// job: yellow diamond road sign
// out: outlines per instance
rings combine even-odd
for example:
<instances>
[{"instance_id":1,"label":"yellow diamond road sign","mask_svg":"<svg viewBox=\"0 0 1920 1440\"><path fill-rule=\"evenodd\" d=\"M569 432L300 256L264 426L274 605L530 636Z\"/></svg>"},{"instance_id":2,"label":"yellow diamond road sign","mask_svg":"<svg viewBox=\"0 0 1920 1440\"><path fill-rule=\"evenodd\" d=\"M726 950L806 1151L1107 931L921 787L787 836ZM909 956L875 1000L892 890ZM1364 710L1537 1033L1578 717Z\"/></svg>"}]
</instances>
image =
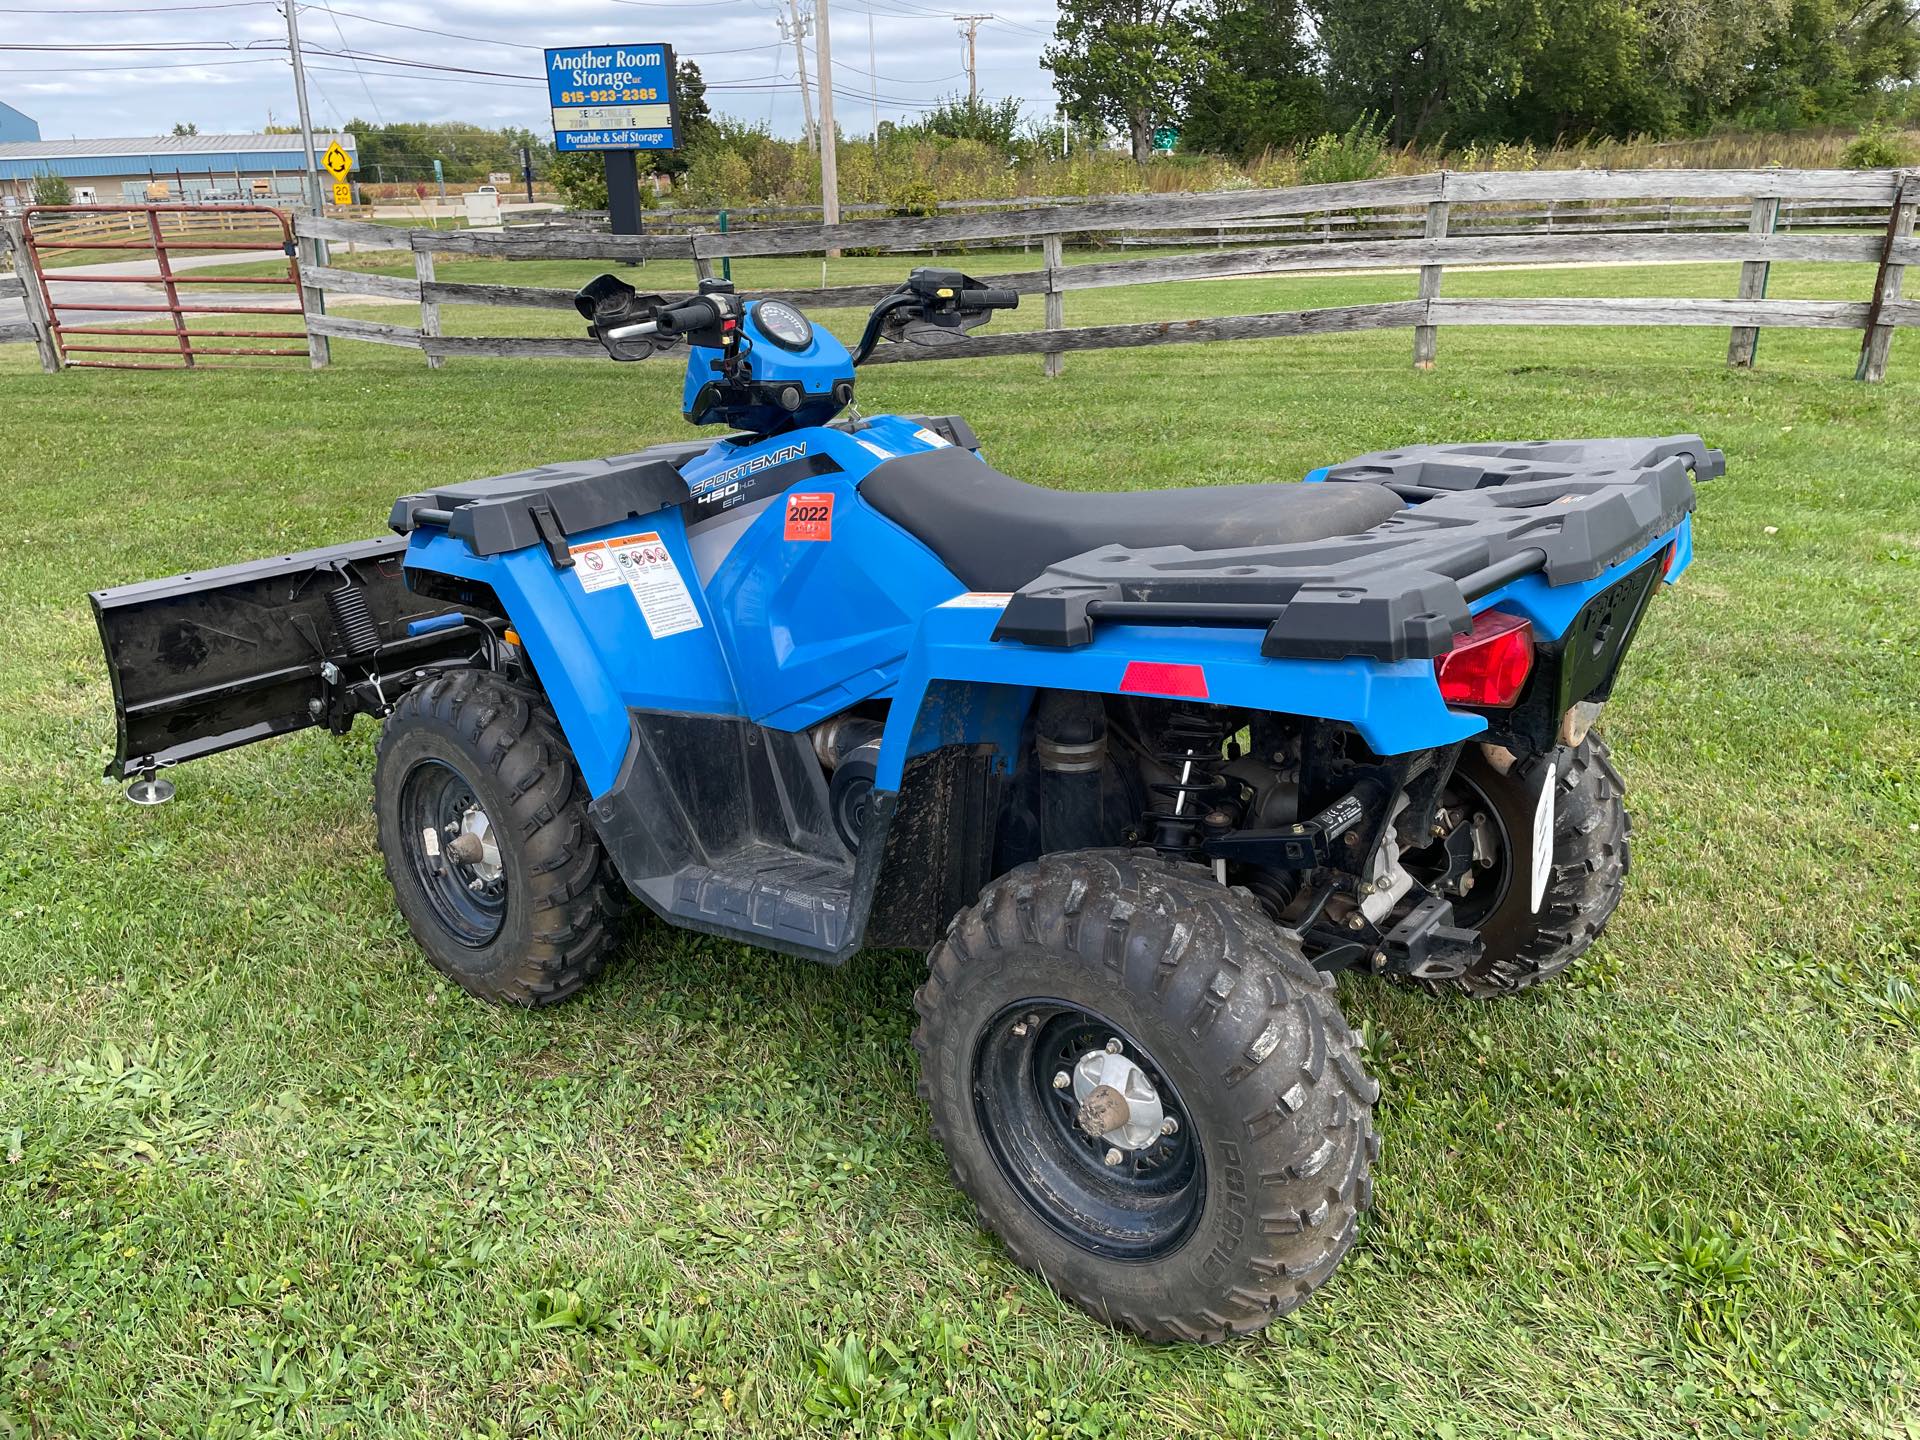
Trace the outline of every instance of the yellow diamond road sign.
<instances>
[{"instance_id":1,"label":"yellow diamond road sign","mask_svg":"<svg viewBox=\"0 0 1920 1440\"><path fill-rule=\"evenodd\" d=\"M323 167L338 179L344 179L352 167L352 159L339 143L336 141L331 143L322 158Z\"/></svg>"}]
</instances>

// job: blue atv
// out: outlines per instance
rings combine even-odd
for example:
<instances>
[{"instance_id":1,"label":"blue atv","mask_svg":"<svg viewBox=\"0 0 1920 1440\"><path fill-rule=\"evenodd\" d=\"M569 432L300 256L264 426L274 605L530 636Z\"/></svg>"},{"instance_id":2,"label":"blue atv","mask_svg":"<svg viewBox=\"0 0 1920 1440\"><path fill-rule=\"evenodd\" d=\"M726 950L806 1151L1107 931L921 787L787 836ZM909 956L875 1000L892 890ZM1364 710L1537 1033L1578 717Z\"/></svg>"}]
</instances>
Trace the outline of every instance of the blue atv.
<instances>
[{"instance_id":1,"label":"blue atv","mask_svg":"<svg viewBox=\"0 0 1920 1440\"><path fill-rule=\"evenodd\" d=\"M685 416L726 435L438 487L397 501L390 536L94 594L120 725L114 774L161 799L165 766L303 728L384 719L373 786L379 840L399 908L433 965L482 1000L534 1007L571 997L620 949L625 912L837 966L865 946L929 948L930 974L916 996L920 1087L958 1183L1016 1258L1101 1319L1154 1338L1212 1341L1261 1328L1328 1280L1369 1202L1376 1086L1337 1004L1332 975L1352 969L1436 991L1503 996L1556 976L1600 934L1629 866L1622 784L1592 726L1654 594L1689 564L1694 484L1725 465L1698 437L1425 446L1369 454L1288 482L1111 494L1051 491L996 472L961 418L857 413L854 370L879 344L952 345L1018 297L953 271L920 269L875 308L853 352L782 299L743 300L722 282L672 302L603 276L577 297L592 334L620 361L686 348Z\"/></svg>"}]
</instances>

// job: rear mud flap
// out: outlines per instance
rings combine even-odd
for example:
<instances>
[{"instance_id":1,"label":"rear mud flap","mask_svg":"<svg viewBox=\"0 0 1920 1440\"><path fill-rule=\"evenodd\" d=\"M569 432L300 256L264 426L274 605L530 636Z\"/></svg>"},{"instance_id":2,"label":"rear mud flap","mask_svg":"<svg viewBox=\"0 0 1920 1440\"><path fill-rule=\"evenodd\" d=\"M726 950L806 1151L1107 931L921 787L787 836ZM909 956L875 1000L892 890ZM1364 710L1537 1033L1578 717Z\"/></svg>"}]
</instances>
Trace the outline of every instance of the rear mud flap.
<instances>
[{"instance_id":1,"label":"rear mud flap","mask_svg":"<svg viewBox=\"0 0 1920 1440\"><path fill-rule=\"evenodd\" d=\"M388 536L99 591L90 595L111 678L117 727L116 753L105 774L122 779L321 723L343 732L358 711L385 709L384 697L397 698L418 671L463 661L487 642L471 625L454 622L414 637L407 633L412 622L460 613L445 601L413 595L403 577L406 540Z\"/></svg>"}]
</instances>

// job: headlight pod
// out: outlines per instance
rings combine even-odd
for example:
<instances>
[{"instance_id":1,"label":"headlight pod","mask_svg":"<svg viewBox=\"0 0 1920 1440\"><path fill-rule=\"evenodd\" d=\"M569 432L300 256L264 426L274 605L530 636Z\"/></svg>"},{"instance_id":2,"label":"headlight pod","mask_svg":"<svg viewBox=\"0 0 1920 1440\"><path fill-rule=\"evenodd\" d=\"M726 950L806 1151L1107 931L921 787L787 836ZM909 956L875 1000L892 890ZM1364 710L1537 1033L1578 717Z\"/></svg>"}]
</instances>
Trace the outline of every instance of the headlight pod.
<instances>
[{"instance_id":1,"label":"headlight pod","mask_svg":"<svg viewBox=\"0 0 1920 1440\"><path fill-rule=\"evenodd\" d=\"M762 300L753 305L752 317L757 327L769 340L790 351L804 351L812 342L813 328L809 320L793 305L778 300Z\"/></svg>"}]
</instances>

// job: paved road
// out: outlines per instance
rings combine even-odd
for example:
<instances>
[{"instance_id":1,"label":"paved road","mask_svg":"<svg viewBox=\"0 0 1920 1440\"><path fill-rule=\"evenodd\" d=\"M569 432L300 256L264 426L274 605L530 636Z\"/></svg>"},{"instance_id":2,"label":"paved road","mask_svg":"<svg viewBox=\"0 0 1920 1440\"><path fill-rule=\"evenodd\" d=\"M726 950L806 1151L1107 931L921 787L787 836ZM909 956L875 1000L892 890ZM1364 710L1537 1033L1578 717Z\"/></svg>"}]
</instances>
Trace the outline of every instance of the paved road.
<instances>
[{"instance_id":1,"label":"paved road","mask_svg":"<svg viewBox=\"0 0 1920 1440\"><path fill-rule=\"evenodd\" d=\"M56 305L88 300L99 304L165 304L165 292L158 284L62 283L72 276L119 274L158 277L158 261L127 259L103 263L61 267L50 272L49 282ZM222 289L216 285L191 284L182 288L183 294L191 294L196 301L247 306L283 306L290 303L289 292L275 287L249 286ZM277 248L175 258L170 263L175 271L284 258ZM111 311L61 309L60 320L65 324L137 323L163 317L147 314L130 315ZM25 321L24 300L0 298L0 327ZM217 316L200 316L196 323L209 327Z\"/></svg>"}]
</instances>

